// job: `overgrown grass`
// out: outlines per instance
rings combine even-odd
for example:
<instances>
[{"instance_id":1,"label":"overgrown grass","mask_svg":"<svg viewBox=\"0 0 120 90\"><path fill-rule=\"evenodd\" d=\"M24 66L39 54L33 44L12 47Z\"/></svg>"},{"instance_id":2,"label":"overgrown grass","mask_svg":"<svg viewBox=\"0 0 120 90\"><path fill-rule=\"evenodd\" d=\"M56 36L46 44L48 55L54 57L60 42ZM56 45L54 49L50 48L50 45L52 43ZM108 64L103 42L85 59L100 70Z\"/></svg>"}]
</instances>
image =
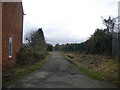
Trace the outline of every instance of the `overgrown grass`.
<instances>
[{"instance_id":1,"label":"overgrown grass","mask_svg":"<svg viewBox=\"0 0 120 90\"><path fill-rule=\"evenodd\" d=\"M117 85L119 84L118 79L118 75L119 71L118 68L120 68L120 64L117 63L117 61L110 57L95 55L88 55L82 54L66 53L62 53L64 52L60 53L68 60L69 60L75 64L80 70L81 71L85 73L89 76L93 78L94 79L100 80L102 81L106 81Z\"/></svg>"},{"instance_id":2,"label":"overgrown grass","mask_svg":"<svg viewBox=\"0 0 120 90\"><path fill-rule=\"evenodd\" d=\"M2 79L3 83L3 87L4 85L5 84L9 82L14 82L19 79L25 75L29 74L34 71L40 68L47 62L48 62L49 58L51 57L51 53L49 51L49 54L43 59L28 65L19 65L16 67L8 71L3 73L3 78L2 76L3 81Z\"/></svg>"}]
</instances>

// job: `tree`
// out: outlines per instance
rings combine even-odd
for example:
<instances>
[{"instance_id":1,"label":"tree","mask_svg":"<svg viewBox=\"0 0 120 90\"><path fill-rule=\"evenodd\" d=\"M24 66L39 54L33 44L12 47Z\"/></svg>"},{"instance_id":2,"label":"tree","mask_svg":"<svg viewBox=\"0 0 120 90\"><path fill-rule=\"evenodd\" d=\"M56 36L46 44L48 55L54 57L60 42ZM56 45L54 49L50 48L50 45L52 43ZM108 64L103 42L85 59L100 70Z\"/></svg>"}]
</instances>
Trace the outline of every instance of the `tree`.
<instances>
[{"instance_id":1,"label":"tree","mask_svg":"<svg viewBox=\"0 0 120 90\"><path fill-rule=\"evenodd\" d=\"M47 51L50 51L50 53L53 49L53 45L51 44L47 44Z\"/></svg>"},{"instance_id":2,"label":"tree","mask_svg":"<svg viewBox=\"0 0 120 90\"><path fill-rule=\"evenodd\" d=\"M36 32L31 35L31 44L32 46L39 45L39 46L44 47L46 43L45 42L44 35L42 29L43 28L39 28Z\"/></svg>"},{"instance_id":3,"label":"tree","mask_svg":"<svg viewBox=\"0 0 120 90\"><path fill-rule=\"evenodd\" d=\"M24 47L21 48L19 52L18 57L17 63L20 63L24 65L25 63L26 65L29 64L36 62L36 61L44 59L47 54L48 54L46 44L44 37L44 35L42 29L42 28L37 29L39 30L33 30L29 33L27 35L25 38L29 45L29 48L28 46Z\"/></svg>"},{"instance_id":4,"label":"tree","mask_svg":"<svg viewBox=\"0 0 120 90\"><path fill-rule=\"evenodd\" d=\"M29 33L27 34L25 38L29 45L29 47L33 48L34 49L40 50L47 51L47 48L44 36L42 28L37 29L39 30L33 30Z\"/></svg>"},{"instance_id":5,"label":"tree","mask_svg":"<svg viewBox=\"0 0 120 90\"><path fill-rule=\"evenodd\" d=\"M25 38L26 42L30 45L32 40L32 38L36 32L36 30L35 29L31 30L31 31L27 33Z\"/></svg>"},{"instance_id":6,"label":"tree","mask_svg":"<svg viewBox=\"0 0 120 90\"><path fill-rule=\"evenodd\" d=\"M60 45L58 44L56 44L54 50L59 50Z\"/></svg>"},{"instance_id":7,"label":"tree","mask_svg":"<svg viewBox=\"0 0 120 90\"><path fill-rule=\"evenodd\" d=\"M106 27L106 31L109 32L113 32L113 31L115 24L114 19L109 16L109 18L107 19L103 19L103 23ZM102 18L103 18L103 17L102 16Z\"/></svg>"}]
</instances>

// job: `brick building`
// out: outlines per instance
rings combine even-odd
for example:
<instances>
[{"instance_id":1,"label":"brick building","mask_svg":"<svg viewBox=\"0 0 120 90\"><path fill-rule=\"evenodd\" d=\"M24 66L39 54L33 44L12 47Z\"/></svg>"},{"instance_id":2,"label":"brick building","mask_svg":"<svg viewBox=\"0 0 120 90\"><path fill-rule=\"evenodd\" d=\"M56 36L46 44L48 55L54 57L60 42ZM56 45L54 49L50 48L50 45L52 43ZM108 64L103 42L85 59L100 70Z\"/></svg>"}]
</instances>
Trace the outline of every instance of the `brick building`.
<instances>
[{"instance_id":1,"label":"brick building","mask_svg":"<svg viewBox=\"0 0 120 90\"><path fill-rule=\"evenodd\" d=\"M2 20L1 25L2 23L1 27L2 26L0 33L1 32L2 37L0 37L1 38L3 38L0 41L2 44L0 46L0 50L2 50L2 52L0 52L1 56L0 57L2 60L2 70L5 70L15 65L17 56L17 54L19 51L22 45L22 41L23 25L23 9L21 0L16 0L17 1L15 2L10 2L12 0L6 0L5 1L4 3L4 0L3 0L1 1L0 2L0 14L2 14L1 17L2 15L1 22ZM9 2L5 2L8 1L9 1ZM16 1L14 0L13 0L14 1Z\"/></svg>"}]
</instances>

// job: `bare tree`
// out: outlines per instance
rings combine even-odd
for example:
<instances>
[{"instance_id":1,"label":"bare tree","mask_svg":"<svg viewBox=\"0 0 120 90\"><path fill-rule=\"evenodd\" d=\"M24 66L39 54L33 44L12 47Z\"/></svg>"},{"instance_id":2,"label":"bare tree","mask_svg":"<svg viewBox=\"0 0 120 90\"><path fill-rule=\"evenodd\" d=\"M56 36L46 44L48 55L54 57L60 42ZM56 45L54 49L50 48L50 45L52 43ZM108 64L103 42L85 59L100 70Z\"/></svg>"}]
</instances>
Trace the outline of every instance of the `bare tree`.
<instances>
[{"instance_id":1,"label":"bare tree","mask_svg":"<svg viewBox=\"0 0 120 90\"><path fill-rule=\"evenodd\" d=\"M25 37L26 42L30 45L30 44L32 40L32 38L35 34L36 33L36 29L33 29L28 32L27 33Z\"/></svg>"},{"instance_id":2,"label":"bare tree","mask_svg":"<svg viewBox=\"0 0 120 90\"><path fill-rule=\"evenodd\" d=\"M115 24L114 20L115 19L109 16L109 18L107 19L102 18L104 17L100 17L103 19L103 23L106 27L107 28L106 31L109 32L113 32Z\"/></svg>"}]
</instances>

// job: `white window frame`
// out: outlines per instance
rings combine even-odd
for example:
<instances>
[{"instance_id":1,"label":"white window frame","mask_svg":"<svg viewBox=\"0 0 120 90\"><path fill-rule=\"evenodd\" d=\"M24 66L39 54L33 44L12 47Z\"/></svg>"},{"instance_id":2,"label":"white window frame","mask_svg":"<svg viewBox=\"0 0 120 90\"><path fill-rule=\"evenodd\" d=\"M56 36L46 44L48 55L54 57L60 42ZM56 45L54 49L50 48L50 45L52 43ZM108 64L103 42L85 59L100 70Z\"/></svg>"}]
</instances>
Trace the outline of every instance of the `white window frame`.
<instances>
[{"instance_id":1,"label":"white window frame","mask_svg":"<svg viewBox=\"0 0 120 90\"><path fill-rule=\"evenodd\" d=\"M12 50L13 42L13 38L11 37L9 37L8 44L8 54L9 58L12 58Z\"/></svg>"}]
</instances>

